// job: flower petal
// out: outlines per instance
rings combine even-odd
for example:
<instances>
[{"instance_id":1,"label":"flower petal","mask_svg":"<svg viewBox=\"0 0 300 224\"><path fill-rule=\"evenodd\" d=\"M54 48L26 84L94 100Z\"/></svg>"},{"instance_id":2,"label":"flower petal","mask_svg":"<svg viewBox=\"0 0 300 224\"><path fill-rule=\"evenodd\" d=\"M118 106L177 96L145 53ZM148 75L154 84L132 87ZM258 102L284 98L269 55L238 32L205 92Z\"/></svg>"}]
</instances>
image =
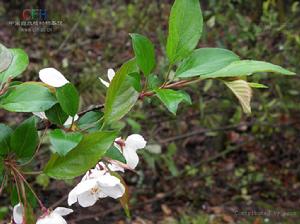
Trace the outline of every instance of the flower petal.
<instances>
[{"instance_id":1,"label":"flower petal","mask_svg":"<svg viewBox=\"0 0 300 224\"><path fill-rule=\"evenodd\" d=\"M133 149L126 146L123 151L123 154L127 162L127 164L131 169L135 169L135 168L139 162L139 158L135 150L133 150Z\"/></svg>"},{"instance_id":2,"label":"flower petal","mask_svg":"<svg viewBox=\"0 0 300 224\"><path fill-rule=\"evenodd\" d=\"M68 205L70 206L77 202L77 196L75 188L69 192L68 199Z\"/></svg>"},{"instance_id":3,"label":"flower petal","mask_svg":"<svg viewBox=\"0 0 300 224\"><path fill-rule=\"evenodd\" d=\"M109 197L101 191L100 191L98 195L99 198L104 198Z\"/></svg>"},{"instance_id":4,"label":"flower petal","mask_svg":"<svg viewBox=\"0 0 300 224\"><path fill-rule=\"evenodd\" d=\"M145 147L147 142L145 140L142 135L137 134L133 134L129 136L128 136L125 142L126 147L130 148L134 150L141 149Z\"/></svg>"},{"instance_id":5,"label":"flower petal","mask_svg":"<svg viewBox=\"0 0 300 224\"><path fill-rule=\"evenodd\" d=\"M99 78L102 84L108 88L109 86L111 84L101 78Z\"/></svg>"},{"instance_id":6,"label":"flower petal","mask_svg":"<svg viewBox=\"0 0 300 224\"><path fill-rule=\"evenodd\" d=\"M73 210L68 208L61 207L57 207L57 208L53 210L53 213L55 213L61 216L65 216L70 214L73 213Z\"/></svg>"},{"instance_id":7,"label":"flower petal","mask_svg":"<svg viewBox=\"0 0 300 224\"><path fill-rule=\"evenodd\" d=\"M39 218L37 222L35 223L38 224L67 224L66 220L61 216L58 214L54 212L53 212L48 215L44 217Z\"/></svg>"},{"instance_id":8,"label":"flower petal","mask_svg":"<svg viewBox=\"0 0 300 224\"><path fill-rule=\"evenodd\" d=\"M111 82L115 75L115 71L111 68L109 69L108 70L107 75L110 82Z\"/></svg>"},{"instance_id":9,"label":"flower petal","mask_svg":"<svg viewBox=\"0 0 300 224\"><path fill-rule=\"evenodd\" d=\"M88 191L83 193L79 195L78 196L78 201L79 205L81 205L83 207L88 207L92 206L97 202L98 198L97 194L92 194L90 193L92 192Z\"/></svg>"},{"instance_id":10,"label":"flower petal","mask_svg":"<svg viewBox=\"0 0 300 224\"><path fill-rule=\"evenodd\" d=\"M22 224L23 222L24 207L23 206L20 202L19 204L15 205L13 209L13 219L16 224Z\"/></svg>"},{"instance_id":11,"label":"flower petal","mask_svg":"<svg viewBox=\"0 0 300 224\"><path fill-rule=\"evenodd\" d=\"M72 124L73 118L73 117L69 116L67 120L65 121L64 126L70 126ZM76 121L80 118L79 117L77 114L74 116L74 121Z\"/></svg>"},{"instance_id":12,"label":"flower petal","mask_svg":"<svg viewBox=\"0 0 300 224\"><path fill-rule=\"evenodd\" d=\"M78 195L90 190L91 189L97 186L98 184L97 180L95 179L88 179L88 180L80 182L72 191L74 190L74 192Z\"/></svg>"},{"instance_id":13,"label":"flower petal","mask_svg":"<svg viewBox=\"0 0 300 224\"><path fill-rule=\"evenodd\" d=\"M78 200L78 196L83 193L88 192L93 188L98 186L97 180L95 179L88 179L80 182L75 188L71 190L68 196L68 205L70 206L77 202Z\"/></svg>"},{"instance_id":14,"label":"flower petal","mask_svg":"<svg viewBox=\"0 0 300 224\"><path fill-rule=\"evenodd\" d=\"M120 183L118 184L113 187L108 187L110 188L103 187L102 189L102 193L106 195L115 199L117 199L121 197L122 197L125 192L125 187Z\"/></svg>"},{"instance_id":15,"label":"flower petal","mask_svg":"<svg viewBox=\"0 0 300 224\"><path fill-rule=\"evenodd\" d=\"M39 76L40 80L46 84L53 87L61 87L70 82L57 70L53 68L46 68L41 70L40 69Z\"/></svg>"},{"instance_id":16,"label":"flower petal","mask_svg":"<svg viewBox=\"0 0 300 224\"><path fill-rule=\"evenodd\" d=\"M33 114L43 120L47 120L47 118L45 112L33 112Z\"/></svg>"},{"instance_id":17,"label":"flower petal","mask_svg":"<svg viewBox=\"0 0 300 224\"><path fill-rule=\"evenodd\" d=\"M108 173L107 174L102 176L97 179L97 183L98 183L101 189L103 188L101 187L112 187L120 183L120 181L117 177L113 176Z\"/></svg>"},{"instance_id":18,"label":"flower petal","mask_svg":"<svg viewBox=\"0 0 300 224\"><path fill-rule=\"evenodd\" d=\"M124 168L118 165L113 163L109 163L108 166L108 168L112 171L116 172L117 171L124 172Z\"/></svg>"},{"instance_id":19,"label":"flower petal","mask_svg":"<svg viewBox=\"0 0 300 224\"><path fill-rule=\"evenodd\" d=\"M118 178L109 174L107 174L97 180L101 189L101 192L105 195L106 195L115 199L122 197L122 196L125 192L125 187L123 186Z\"/></svg>"}]
</instances>

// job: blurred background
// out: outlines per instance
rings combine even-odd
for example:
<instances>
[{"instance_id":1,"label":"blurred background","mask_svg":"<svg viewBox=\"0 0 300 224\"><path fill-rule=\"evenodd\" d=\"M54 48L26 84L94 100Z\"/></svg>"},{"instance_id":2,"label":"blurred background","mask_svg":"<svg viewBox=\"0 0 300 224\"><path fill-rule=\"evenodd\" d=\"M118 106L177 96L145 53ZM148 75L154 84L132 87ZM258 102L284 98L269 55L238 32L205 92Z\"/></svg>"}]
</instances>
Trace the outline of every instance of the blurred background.
<instances>
[{"instance_id":1,"label":"blurred background","mask_svg":"<svg viewBox=\"0 0 300 224\"><path fill-rule=\"evenodd\" d=\"M96 206L86 209L77 209L76 213L68 217L69 223L94 224L92 223L115 224L133 223L138 224L158 223L163 224L181 224L232 223L250 224L275 223L300 223L300 103L300 80L298 76L286 77L270 74L253 75L250 80L267 85L269 89L255 89L251 116L244 115L232 93L216 80L208 80L185 89L193 98L193 105L181 107L176 117L166 111L161 103L155 100L139 103L129 115L118 124L124 136L133 133L142 133L149 142L147 149L139 151L142 159L136 173L128 173L124 176L130 188L132 219L127 219L121 208L115 200L106 199L98 202ZM128 33L136 32L147 36L155 43L157 56L156 74L162 74L166 71L165 48L169 13L173 0L143 0L55 1L46 0L8 1L0 0L0 42L10 48L24 48L30 58L30 66L22 76L21 81L38 80L38 71L45 67L55 67L79 88L82 99L82 109L104 102L106 90L97 78L106 78L107 68L119 68L121 64L132 57L131 41ZM297 73L300 67L300 2L295 0L200 0L205 23L203 35L198 47L214 47L227 48L235 52L243 59L254 59L268 61L282 66ZM51 180L45 175L34 176L29 179L48 206L66 206L66 195L76 180L66 182ZM41 9L46 9L48 20L57 21L56 25L46 25L46 30L33 31L15 23L20 20L24 9ZM0 110L0 122L14 125L30 114L14 114ZM0 201L0 220L8 220L10 213L10 199L4 196ZM33 168L37 170L44 165L49 157L47 140L38 161L33 164Z\"/></svg>"}]
</instances>

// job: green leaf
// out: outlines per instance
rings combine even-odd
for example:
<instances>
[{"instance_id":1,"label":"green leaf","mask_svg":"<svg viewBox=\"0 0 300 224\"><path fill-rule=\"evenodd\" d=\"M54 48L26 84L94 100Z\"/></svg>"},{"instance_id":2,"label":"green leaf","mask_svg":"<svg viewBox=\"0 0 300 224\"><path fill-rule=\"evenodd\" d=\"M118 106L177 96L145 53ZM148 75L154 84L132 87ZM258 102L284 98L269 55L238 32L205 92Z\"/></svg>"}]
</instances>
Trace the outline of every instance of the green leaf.
<instances>
[{"instance_id":1,"label":"green leaf","mask_svg":"<svg viewBox=\"0 0 300 224\"><path fill-rule=\"evenodd\" d=\"M61 106L64 112L73 117L75 116L78 111L79 105L79 94L73 84L69 83L59 88L57 88L56 93L56 95L57 99Z\"/></svg>"},{"instance_id":2,"label":"green leaf","mask_svg":"<svg viewBox=\"0 0 300 224\"><path fill-rule=\"evenodd\" d=\"M155 66L155 54L154 47L152 43L149 39L142 35L138 34L130 34L130 35L132 39L132 43L137 63L137 64L142 72L147 76L149 75Z\"/></svg>"},{"instance_id":3,"label":"green leaf","mask_svg":"<svg viewBox=\"0 0 300 224\"><path fill-rule=\"evenodd\" d=\"M10 50L5 47L4 45L0 44L0 73L7 69L8 69L8 68L12 61L13 57L13 56Z\"/></svg>"},{"instance_id":4,"label":"green leaf","mask_svg":"<svg viewBox=\"0 0 300 224\"><path fill-rule=\"evenodd\" d=\"M248 82L244 80L236 80L232 81L224 81L225 85L231 90L238 99L241 105L244 112L248 114L252 113L251 112L251 108L250 104L252 96L252 90Z\"/></svg>"},{"instance_id":5,"label":"green leaf","mask_svg":"<svg viewBox=\"0 0 300 224\"><path fill-rule=\"evenodd\" d=\"M128 83L129 81L133 87L137 92L141 92L142 90L141 79L141 75L137 72L133 72L135 73L130 73L127 78L128 79Z\"/></svg>"},{"instance_id":6,"label":"green leaf","mask_svg":"<svg viewBox=\"0 0 300 224\"><path fill-rule=\"evenodd\" d=\"M198 43L200 39L202 32L203 20L199 0L188 0L190 1L182 0L176 0L171 10L169 21L169 32L167 42L167 55L169 59L171 64L173 64L181 60L186 57L194 50Z\"/></svg>"},{"instance_id":7,"label":"green leaf","mask_svg":"<svg viewBox=\"0 0 300 224\"><path fill-rule=\"evenodd\" d=\"M53 106L57 102L55 98L51 93L48 88L36 83L23 83L23 84L12 87L5 96L6 97L1 98L0 103L0 107L9 111L16 112L38 112L45 111Z\"/></svg>"},{"instance_id":8,"label":"green leaf","mask_svg":"<svg viewBox=\"0 0 300 224\"><path fill-rule=\"evenodd\" d=\"M191 104L191 100L190 96L186 93L182 91L177 91L169 89L156 89L155 91L157 96L163 103L168 109L169 111L175 115L178 108L178 105L183 101L187 103Z\"/></svg>"},{"instance_id":9,"label":"green leaf","mask_svg":"<svg viewBox=\"0 0 300 224\"><path fill-rule=\"evenodd\" d=\"M0 156L4 156L9 152L10 148L10 143L9 145L10 139L10 137L13 132L13 130L9 127L3 124L0 124Z\"/></svg>"},{"instance_id":10,"label":"green leaf","mask_svg":"<svg viewBox=\"0 0 300 224\"><path fill-rule=\"evenodd\" d=\"M111 123L120 119L128 113L137 101L139 94L132 86L128 78L128 74L139 71L136 65L136 61L133 59L125 63L116 74L113 80L112 80L108 89L105 104L104 114L104 119L105 123Z\"/></svg>"},{"instance_id":11,"label":"green leaf","mask_svg":"<svg viewBox=\"0 0 300 224\"><path fill-rule=\"evenodd\" d=\"M200 76L203 78L211 78L228 77L232 77L247 76L251 75L255 73L264 72L270 72L277 73L285 75L294 75L295 73L289 71L277 65L272 64L267 62L250 60L243 60L239 61L233 62L232 63L225 67L217 71Z\"/></svg>"},{"instance_id":12,"label":"green leaf","mask_svg":"<svg viewBox=\"0 0 300 224\"><path fill-rule=\"evenodd\" d=\"M49 176L58 179L70 179L74 178L83 174L91 168L96 165L112 144L117 136L117 132L112 132L98 131L84 136L82 140L77 147L76 147L65 156L63 157L58 157L57 155L53 155L45 168L44 172Z\"/></svg>"},{"instance_id":13,"label":"green leaf","mask_svg":"<svg viewBox=\"0 0 300 224\"><path fill-rule=\"evenodd\" d=\"M46 116L51 123L58 125L64 125L69 116L63 111L60 105L60 104L57 103L52 107L46 111L45 112Z\"/></svg>"},{"instance_id":14,"label":"green leaf","mask_svg":"<svg viewBox=\"0 0 300 224\"><path fill-rule=\"evenodd\" d=\"M12 151L21 159L26 159L30 158L34 155L38 142L38 134L34 117L31 117L23 122L20 126L18 126L11 136L11 140L10 143Z\"/></svg>"},{"instance_id":15,"label":"green leaf","mask_svg":"<svg viewBox=\"0 0 300 224\"><path fill-rule=\"evenodd\" d=\"M110 147L107 151L104 156L110 158L110 159L119 161L125 164L127 163L125 158L118 148L117 149L114 145Z\"/></svg>"},{"instance_id":16,"label":"green leaf","mask_svg":"<svg viewBox=\"0 0 300 224\"><path fill-rule=\"evenodd\" d=\"M157 75L153 74L151 74L150 76L149 74L148 81L148 88L152 90L158 88L162 83L162 82Z\"/></svg>"},{"instance_id":17,"label":"green leaf","mask_svg":"<svg viewBox=\"0 0 300 224\"><path fill-rule=\"evenodd\" d=\"M101 112L91 111L85 114L79 119L78 124L81 130L94 130L99 130L101 126L101 121L103 117L103 113Z\"/></svg>"},{"instance_id":18,"label":"green leaf","mask_svg":"<svg viewBox=\"0 0 300 224\"><path fill-rule=\"evenodd\" d=\"M248 82L248 83L251 88L269 88L269 87L263 84L251 82Z\"/></svg>"},{"instance_id":19,"label":"green leaf","mask_svg":"<svg viewBox=\"0 0 300 224\"><path fill-rule=\"evenodd\" d=\"M29 63L29 59L27 54L21 49L10 49L11 54L12 52L13 57L11 62L8 68L2 72L0 74L0 83L6 82L10 77L13 78L14 78L20 75L27 67Z\"/></svg>"},{"instance_id":20,"label":"green leaf","mask_svg":"<svg viewBox=\"0 0 300 224\"><path fill-rule=\"evenodd\" d=\"M84 136L80 133L72 132L67 133L62 130L58 129L51 131L49 135L51 144L52 144L52 151L55 153L59 154L60 156L64 156L73 149L79 144L83 137Z\"/></svg>"},{"instance_id":21,"label":"green leaf","mask_svg":"<svg viewBox=\"0 0 300 224\"><path fill-rule=\"evenodd\" d=\"M176 72L176 77L192 77L202 75L213 72L219 70L228 65L232 62L240 60L236 54L231 51L225 49L217 48L202 48L194 51L189 57L184 60L178 68Z\"/></svg>"}]
</instances>

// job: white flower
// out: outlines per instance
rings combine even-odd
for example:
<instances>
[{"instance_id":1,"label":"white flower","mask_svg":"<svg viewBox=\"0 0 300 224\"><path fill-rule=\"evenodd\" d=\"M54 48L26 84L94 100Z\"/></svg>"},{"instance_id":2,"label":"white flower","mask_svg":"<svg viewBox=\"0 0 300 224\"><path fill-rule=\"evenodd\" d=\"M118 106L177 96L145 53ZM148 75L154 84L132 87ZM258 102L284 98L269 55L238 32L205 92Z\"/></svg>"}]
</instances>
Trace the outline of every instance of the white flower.
<instances>
[{"instance_id":1,"label":"white flower","mask_svg":"<svg viewBox=\"0 0 300 224\"><path fill-rule=\"evenodd\" d=\"M24 208L22 204L20 203L18 203L18 204L14 206L13 211L13 219L16 224L23 224L24 214Z\"/></svg>"},{"instance_id":2,"label":"white flower","mask_svg":"<svg viewBox=\"0 0 300 224\"><path fill-rule=\"evenodd\" d=\"M45 68L41 70L40 69L39 76L40 80L46 84L53 87L61 87L70 82L59 72L59 71L54 68Z\"/></svg>"},{"instance_id":3,"label":"white flower","mask_svg":"<svg viewBox=\"0 0 300 224\"><path fill-rule=\"evenodd\" d=\"M40 80L46 84L53 87L61 87L70 82L57 70L53 68L45 68L41 70L40 69L39 76ZM42 119L42 120L46 120L48 119L46 116L45 112L33 112L34 115ZM73 117L69 116L65 123L64 122L64 126L68 126L72 124ZM74 120L75 121L79 119L78 115L75 115Z\"/></svg>"},{"instance_id":4,"label":"white flower","mask_svg":"<svg viewBox=\"0 0 300 224\"><path fill-rule=\"evenodd\" d=\"M118 162L117 160L115 164L114 162L116 161L110 161L112 162L108 164L108 168L112 171L115 172L117 171L124 172L124 167L123 169L122 164L116 163Z\"/></svg>"},{"instance_id":5,"label":"white flower","mask_svg":"<svg viewBox=\"0 0 300 224\"><path fill-rule=\"evenodd\" d=\"M64 126L70 126L72 123L73 117L69 116L67 120L65 121ZM79 118L80 117L76 114L74 117L74 121L77 121Z\"/></svg>"},{"instance_id":6,"label":"white flower","mask_svg":"<svg viewBox=\"0 0 300 224\"><path fill-rule=\"evenodd\" d=\"M125 192L125 188L121 182L117 177L110 175L108 171L102 167L102 170L98 169L93 169L87 172L80 183L70 192L68 198L68 202L69 206L77 202L83 207L88 207L94 205L100 198L111 197L115 199L122 197Z\"/></svg>"},{"instance_id":7,"label":"white flower","mask_svg":"<svg viewBox=\"0 0 300 224\"><path fill-rule=\"evenodd\" d=\"M46 116L45 112L33 112L33 114L43 120L47 120L48 118Z\"/></svg>"},{"instance_id":8,"label":"white flower","mask_svg":"<svg viewBox=\"0 0 300 224\"><path fill-rule=\"evenodd\" d=\"M36 223L37 224L67 224L66 220L62 217L68 215L74 211L71 209L66 208L62 207L57 207L56 209L49 213L44 215L45 216L40 217Z\"/></svg>"},{"instance_id":9,"label":"white flower","mask_svg":"<svg viewBox=\"0 0 300 224\"><path fill-rule=\"evenodd\" d=\"M137 150L145 148L147 142L145 140L142 135L137 134L133 134L129 136L128 136L126 140L123 143L120 137L115 140L115 147L117 147L123 154L126 160L128 167L132 169L135 169L139 161L139 158L137 154ZM121 140L121 144L120 142Z\"/></svg>"},{"instance_id":10,"label":"white flower","mask_svg":"<svg viewBox=\"0 0 300 224\"><path fill-rule=\"evenodd\" d=\"M45 112L33 112L33 114L43 120L48 120L47 116L46 116ZM73 117L69 116L67 120L65 121L64 126L67 127L71 125L72 123ZM79 118L80 117L76 114L74 117L74 121L77 121Z\"/></svg>"},{"instance_id":11,"label":"white flower","mask_svg":"<svg viewBox=\"0 0 300 224\"><path fill-rule=\"evenodd\" d=\"M114 70L110 68L110 70L109 68L107 74L109 81L109 82L106 81L101 78L99 78L103 85L106 85L104 86L109 87L110 83L114 77L115 75L115 71Z\"/></svg>"}]
</instances>

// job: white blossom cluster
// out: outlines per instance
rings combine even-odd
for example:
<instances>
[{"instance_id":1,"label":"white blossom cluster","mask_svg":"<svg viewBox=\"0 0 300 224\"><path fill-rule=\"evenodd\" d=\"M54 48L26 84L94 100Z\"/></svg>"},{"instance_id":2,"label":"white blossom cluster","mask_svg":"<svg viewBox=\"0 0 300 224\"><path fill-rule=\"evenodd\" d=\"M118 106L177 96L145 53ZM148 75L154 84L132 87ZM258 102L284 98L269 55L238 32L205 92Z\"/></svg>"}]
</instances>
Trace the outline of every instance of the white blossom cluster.
<instances>
[{"instance_id":1,"label":"white blossom cluster","mask_svg":"<svg viewBox=\"0 0 300 224\"><path fill-rule=\"evenodd\" d=\"M125 187L119 178L115 177L112 172L124 172L125 169L134 170L140 161L137 152L137 150L145 148L146 142L142 135L136 134L132 134L125 140L119 137L120 138L115 139L114 145L122 154L126 160L126 164L116 160L100 161L95 167L88 171L86 173L78 184L69 192L68 199L68 205L71 206L76 203L83 207L93 206L100 198L110 197L116 199L121 198L125 192ZM62 217L74 212L72 209L62 207L58 207L53 210L46 210L43 215L38 218L36 224L67 224L66 220ZM41 70L39 74L40 79L47 85L54 87L60 87L69 82L60 72L53 68L47 68ZM24 207L21 202L13 208L13 219L16 224L21 224L25 223L25 216ZM77 116L73 118L71 116L64 125L66 126L71 125L72 120L78 120ZM47 118L44 112L35 113L35 115L43 119L47 119ZM110 82L114 75L114 71L109 68L108 75ZM110 86L107 82L105 86Z\"/></svg>"}]
</instances>

